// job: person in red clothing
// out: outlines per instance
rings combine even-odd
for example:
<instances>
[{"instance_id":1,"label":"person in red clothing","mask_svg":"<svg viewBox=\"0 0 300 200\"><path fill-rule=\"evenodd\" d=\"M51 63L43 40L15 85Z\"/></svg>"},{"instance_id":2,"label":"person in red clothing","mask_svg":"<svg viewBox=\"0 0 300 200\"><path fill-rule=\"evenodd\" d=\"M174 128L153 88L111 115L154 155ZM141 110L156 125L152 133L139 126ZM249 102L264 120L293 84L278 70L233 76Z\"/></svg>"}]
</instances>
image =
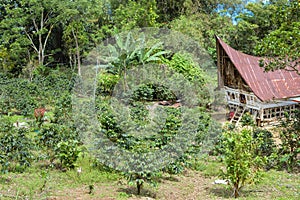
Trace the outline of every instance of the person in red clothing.
<instances>
[{"instance_id":1,"label":"person in red clothing","mask_svg":"<svg viewBox=\"0 0 300 200\"><path fill-rule=\"evenodd\" d=\"M234 116L234 111L230 111L229 114L229 120L231 120Z\"/></svg>"},{"instance_id":2,"label":"person in red clothing","mask_svg":"<svg viewBox=\"0 0 300 200\"><path fill-rule=\"evenodd\" d=\"M46 109L43 107L39 108L36 108L34 111L34 115L36 119L36 122L42 122L42 120L44 116Z\"/></svg>"}]
</instances>

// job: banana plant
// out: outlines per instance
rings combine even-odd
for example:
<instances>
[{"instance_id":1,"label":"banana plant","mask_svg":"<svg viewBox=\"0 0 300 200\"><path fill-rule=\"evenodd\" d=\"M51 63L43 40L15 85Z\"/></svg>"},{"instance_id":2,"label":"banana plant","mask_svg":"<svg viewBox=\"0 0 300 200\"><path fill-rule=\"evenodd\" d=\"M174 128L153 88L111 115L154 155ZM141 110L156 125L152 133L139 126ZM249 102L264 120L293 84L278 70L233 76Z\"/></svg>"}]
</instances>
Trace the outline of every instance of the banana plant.
<instances>
[{"instance_id":1,"label":"banana plant","mask_svg":"<svg viewBox=\"0 0 300 200\"><path fill-rule=\"evenodd\" d=\"M142 34L136 39L133 37L131 32L128 32L125 38L120 35L115 36L116 45L108 45L109 56L106 60L110 60L110 64L112 72L115 73L122 74L124 78L124 84L126 88L126 77L128 68L141 65L143 66L147 63L156 62L161 60L161 56L169 53L169 51L163 49L163 42L158 42L153 45L149 47L146 43L145 36L146 35Z\"/></svg>"}]
</instances>

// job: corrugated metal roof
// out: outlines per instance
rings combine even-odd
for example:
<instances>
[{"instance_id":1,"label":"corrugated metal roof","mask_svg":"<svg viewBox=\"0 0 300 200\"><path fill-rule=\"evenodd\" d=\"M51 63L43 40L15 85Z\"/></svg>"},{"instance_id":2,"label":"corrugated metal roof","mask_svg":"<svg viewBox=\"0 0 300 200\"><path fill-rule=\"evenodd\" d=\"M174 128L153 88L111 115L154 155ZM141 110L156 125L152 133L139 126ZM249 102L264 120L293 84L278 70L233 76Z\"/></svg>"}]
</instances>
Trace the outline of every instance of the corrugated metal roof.
<instances>
[{"instance_id":1,"label":"corrugated metal roof","mask_svg":"<svg viewBox=\"0 0 300 200\"><path fill-rule=\"evenodd\" d=\"M259 66L259 62L262 58L260 57L252 56L241 52L234 49L221 40L219 37L216 37L218 42L225 51L236 68L242 77L251 89L256 96L263 101L282 99L300 96L300 76L294 71L281 70L277 70L273 72L264 72L263 68ZM300 66L298 66L299 70L300 72Z\"/></svg>"},{"instance_id":2,"label":"corrugated metal roof","mask_svg":"<svg viewBox=\"0 0 300 200\"><path fill-rule=\"evenodd\" d=\"M296 98L292 98L288 99L291 100L295 102L300 103L300 97L294 97Z\"/></svg>"}]
</instances>

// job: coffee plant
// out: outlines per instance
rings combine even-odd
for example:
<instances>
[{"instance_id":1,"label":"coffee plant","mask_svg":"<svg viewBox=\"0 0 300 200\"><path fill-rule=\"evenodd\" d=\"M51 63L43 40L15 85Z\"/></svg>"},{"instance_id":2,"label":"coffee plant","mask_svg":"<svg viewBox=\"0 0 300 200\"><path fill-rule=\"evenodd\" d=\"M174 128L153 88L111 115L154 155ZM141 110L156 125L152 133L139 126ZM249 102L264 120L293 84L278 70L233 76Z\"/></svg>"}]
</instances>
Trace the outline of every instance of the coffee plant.
<instances>
[{"instance_id":1,"label":"coffee plant","mask_svg":"<svg viewBox=\"0 0 300 200\"><path fill-rule=\"evenodd\" d=\"M273 136L271 132L265 129L255 129L253 132L253 139L260 140L260 144L257 149L257 154L264 156L269 156L276 151L276 147L275 142L273 138Z\"/></svg>"},{"instance_id":2,"label":"coffee plant","mask_svg":"<svg viewBox=\"0 0 300 200\"><path fill-rule=\"evenodd\" d=\"M280 138L282 142L280 145L279 152L278 151L279 157L279 161L280 167L287 168L290 172L294 169L300 168L300 160L298 154L299 156L300 150L300 110L296 110L292 118L289 117L291 116L286 115L286 119L282 121L281 125L281 129Z\"/></svg>"},{"instance_id":3,"label":"coffee plant","mask_svg":"<svg viewBox=\"0 0 300 200\"><path fill-rule=\"evenodd\" d=\"M249 112L247 112L242 116L241 121L242 126L254 126L255 124L253 117Z\"/></svg>"},{"instance_id":4,"label":"coffee plant","mask_svg":"<svg viewBox=\"0 0 300 200\"><path fill-rule=\"evenodd\" d=\"M137 194L140 195L141 193L141 189L142 189L145 182L151 184L149 185L156 186L157 184L157 179L162 175L158 172L146 172L146 169L145 172L137 172L125 173L124 175L126 176L129 183L130 184L135 184L137 189Z\"/></svg>"},{"instance_id":5,"label":"coffee plant","mask_svg":"<svg viewBox=\"0 0 300 200\"><path fill-rule=\"evenodd\" d=\"M142 84L135 90L134 90L132 95L131 96L132 101L140 101L144 102L149 101L164 101L162 100L169 101L174 101L178 98L170 90L162 85L151 83L147 83L149 84Z\"/></svg>"},{"instance_id":6,"label":"coffee plant","mask_svg":"<svg viewBox=\"0 0 300 200\"><path fill-rule=\"evenodd\" d=\"M99 76L97 84L96 95L99 96L99 95L104 96L111 96L113 92L113 90L115 86L118 82L120 78L118 77L120 76L112 73L106 72L107 73L103 73L99 74Z\"/></svg>"},{"instance_id":7,"label":"coffee plant","mask_svg":"<svg viewBox=\"0 0 300 200\"><path fill-rule=\"evenodd\" d=\"M60 124L65 124L71 121L72 119L72 115L71 117L72 111L71 109L72 103L71 95L69 93L63 92L60 96L56 101L54 111L54 116L52 121L55 123Z\"/></svg>"},{"instance_id":8,"label":"coffee plant","mask_svg":"<svg viewBox=\"0 0 300 200\"><path fill-rule=\"evenodd\" d=\"M73 169L75 166L75 162L76 162L78 158L80 153L81 153L81 149L79 147L79 142L76 140L70 140L68 141L62 141L58 143L54 149L55 153L55 157L60 160L60 161L62 168L64 168Z\"/></svg>"},{"instance_id":9,"label":"coffee plant","mask_svg":"<svg viewBox=\"0 0 300 200\"><path fill-rule=\"evenodd\" d=\"M50 124L42 127L38 133L36 139L38 145L47 156L52 164L56 158L59 158L63 165L65 165L72 168L72 164L76 161L78 155L77 151L78 151L77 147L78 143L76 141L78 137L78 133L68 126L55 124ZM58 145L62 147L62 149L58 149ZM68 141L70 142L65 142Z\"/></svg>"},{"instance_id":10,"label":"coffee plant","mask_svg":"<svg viewBox=\"0 0 300 200\"><path fill-rule=\"evenodd\" d=\"M233 196L236 198L240 196L240 190L245 184L249 184L257 181L258 177L258 173L263 165L264 159L255 153L259 145L260 147L260 142L252 137L252 133L249 129L244 129L239 132L233 131L227 131L223 133L223 141L222 141L224 149L224 162L226 167L226 171L222 171L222 177L229 180L229 182L233 189Z\"/></svg>"},{"instance_id":11,"label":"coffee plant","mask_svg":"<svg viewBox=\"0 0 300 200\"><path fill-rule=\"evenodd\" d=\"M161 106L167 116L163 125L159 131L155 134L149 134L145 133L143 137L138 137L125 133L117 121L116 117L109 105L108 101L104 100L98 102L96 107L98 108L98 119L101 125L103 133L105 134L108 139L116 144L121 148L125 149L137 156L137 160L130 160L131 165L136 165L134 166L140 170L131 170L125 174L131 184L136 184L138 192L139 193L144 182L147 182L151 184L155 183L155 180L159 172L163 171L174 174L181 173L185 168L189 166L189 159L193 156L199 153L204 141L212 127L212 120L210 116L198 108L199 119L199 124L194 142L190 146L187 152L164 167L152 169L150 166L137 167L142 164L138 162L141 155L155 153L155 150L162 149L167 145L171 143L177 134L181 126L181 109L165 106ZM147 104L141 98L141 101L135 101L131 102L130 114L131 120L132 120L141 125L148 123L148 115L149 111L147 108Z\"/></svg>"},{"instance_id":12,"label":"coffee plant","mask_svg":"<svg viewBox=\"0 0 300 200\"><path fill-rule=\"evenodd\" d=\"M27 116L32 116L34 109L45 105L54 104L60 97L65 95L65 92L70 93L75 83L75 79L60 72L53 71L46 77L39 75L35 75L33 79L30 81L26 79L18 78L10 78L4 75L0 77L0 112L3 114L19 114Z\"/></svg>"},{"instance_id":13,"label":"coffee plant","mask_svg":"<svg viewBox=\"0 0 300 200\"><path fill-rule=\"evenodd\" d=\"M0 169L1 173L6 173L10 171L16 171L21 172L25 170L26 168L30 166L33 159L32 149L34 145L33 141L27 136L28 130L24 128L17 129L11 126L10 121L1 119L0 132Z\"/></svg>"}]
</instances>

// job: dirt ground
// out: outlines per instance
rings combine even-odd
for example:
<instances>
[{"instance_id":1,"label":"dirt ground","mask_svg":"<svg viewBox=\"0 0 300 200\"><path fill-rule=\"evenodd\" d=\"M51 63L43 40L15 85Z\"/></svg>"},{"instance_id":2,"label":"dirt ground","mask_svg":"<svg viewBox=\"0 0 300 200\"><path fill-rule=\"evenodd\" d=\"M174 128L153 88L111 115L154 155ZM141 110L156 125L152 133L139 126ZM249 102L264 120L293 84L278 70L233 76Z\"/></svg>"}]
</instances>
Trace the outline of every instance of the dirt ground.
<instances>
[{"instance_id":1,"label":"dirt ground","mask_svg":"<svg viewBox=\"0 0 300 200\"><path fill-rule=\"evenodd\" d=\"M208 199L223 199L222 196L228 196L228 192L225 185L214 185L213 183L216 178L205 178L200 172L194 171L187 171L181 175L177 175L166 177L161 177L160 182L156 188L146 185L141 192L141 196L136 194L136 188L128 186L125 181L121 182L119 181L111 185L98 185L94 187L92 194L89 194L89 190L88 186L74 189L69 189L65 191L59 191L54 194L47 197L46 200L67 200L71 199L82 200L111 200L118 199L141 200L150 200L154 199L169 200L185 200Z\"/></svg>"}]
</instances>

